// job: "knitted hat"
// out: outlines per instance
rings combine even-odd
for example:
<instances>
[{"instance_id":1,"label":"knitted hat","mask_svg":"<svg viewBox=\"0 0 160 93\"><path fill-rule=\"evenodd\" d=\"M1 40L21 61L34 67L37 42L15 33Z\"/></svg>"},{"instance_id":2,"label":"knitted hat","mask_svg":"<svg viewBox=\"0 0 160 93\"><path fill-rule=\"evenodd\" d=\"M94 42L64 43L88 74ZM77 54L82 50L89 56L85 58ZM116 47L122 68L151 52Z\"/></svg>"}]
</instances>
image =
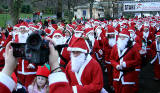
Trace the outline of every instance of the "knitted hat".
<instances>
[{"instance_id":1,"label":"knitted hat","mask_svg":"<svg viewBox=\"0 0 160 93\"><path fill-rule=\"evenodd\" d=\"M38 66L37 73L36 74L37 76L41 76L48 77L50 73L49 67L46 65L42 66Z\"/></svg>"}]
</instances>

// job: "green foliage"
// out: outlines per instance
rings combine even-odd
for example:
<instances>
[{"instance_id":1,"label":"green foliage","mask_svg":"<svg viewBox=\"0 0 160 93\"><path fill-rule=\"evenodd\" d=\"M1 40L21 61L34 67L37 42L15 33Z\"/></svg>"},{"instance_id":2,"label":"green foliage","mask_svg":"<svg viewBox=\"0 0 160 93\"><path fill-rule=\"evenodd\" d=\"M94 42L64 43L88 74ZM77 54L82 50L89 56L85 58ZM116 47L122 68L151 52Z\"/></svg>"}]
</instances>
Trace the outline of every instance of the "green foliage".
<instances>
[{"instance_id":1,"label":"green foliage","mask_svg":"<svg viewBox=\"0 0 160 93\"><path fill-rule=\"evenodd\" d=\"M30 5L22 5L21 12L24 13L31 13L32 11Z\"/></svg>"}]
</instances>

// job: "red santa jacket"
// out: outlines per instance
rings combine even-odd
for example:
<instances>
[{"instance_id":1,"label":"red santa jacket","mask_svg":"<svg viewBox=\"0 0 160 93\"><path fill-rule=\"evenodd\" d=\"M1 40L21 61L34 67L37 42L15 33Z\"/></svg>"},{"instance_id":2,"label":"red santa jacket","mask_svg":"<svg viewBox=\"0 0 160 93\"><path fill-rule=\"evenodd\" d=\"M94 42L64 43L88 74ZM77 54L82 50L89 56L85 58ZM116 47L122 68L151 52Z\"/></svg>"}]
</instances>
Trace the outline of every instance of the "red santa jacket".
<instances>
[{"instance_id":1,"label":"red santa jacket","mask_svg":"<svg viewBox=\"0 0 160 93\"><path fill-rule=\"evenodd\" d=\"M36 74L37 68L37 66L34 66L36 65L29 63L27 60L21 59L18 60L17 72L18 74L29 75ZM27 65L32 65L36 68L32 69L26 68L29 66Z\"/></svg>"},{"instance_id":2,"label":"red santa jacket","mask_svg":"<svg viewBox=\"0 0 160 93\"><path fill-rule=\"evenodd\" d=\"M11 93L15 87L16 85L12 78L5 74L1 72L0 73L0 93Z\"/></svg>"},{"instance_id":3,"label":"red santa jacket","mask_svg":"<svg viewBox=\"0 0 160 93\"><path fill-rule=\"evenodd\" d=\"M126 52L128 48L125 48L121 53L118 47L117 49L117 45L115 45L112 50L111 53L110 59L111 65L112 65L114 69L113 70L113 79L116 81L120 81L121 79L122 84L135 84L136 79L135 72L135 68L141 64L140 59L141 59L140 56L139 51L138 53L137 47L136 45L132 45L134 46L129 50L127 54L118 61L117 60ZM126 63L126 67L122 70L124 71L120 71L116 69L117 65L122 64L123 64L124 61Z\"/></svg>"},{"instance_id":4,"label":"red santa jacket","mask_svg":"<svg viewBox=\"0 0 160 93\"><path fill-rule=\"evenodd\" d=\"M160 46L157 41L154 41L151 46L151 50L152 48L151 52L152 56L152 60L151 63L157 62L156 63L158 62L159 65L160 63L159 59L160 61L160 52L157 51L160 51Z\"/></svg>"},{"instance_id":5,"label":"red santa jacket","mask_svg":"<svg viewBox=\"0 0 160 93\"><path fill-rule=\"evenodd\" d=\"M103 76L101 68L98 62L95 60L89 55L88 55L86 60L85 62L80 69L80 71L78 73L74 72L71 71L71 63L68 64L66 69L66 73L70 84L71 85L73 90L74 90L74 93L91 93L89 92L96 93L100 93L101 90L103 86Z\"/></svg>"}]
</instances>

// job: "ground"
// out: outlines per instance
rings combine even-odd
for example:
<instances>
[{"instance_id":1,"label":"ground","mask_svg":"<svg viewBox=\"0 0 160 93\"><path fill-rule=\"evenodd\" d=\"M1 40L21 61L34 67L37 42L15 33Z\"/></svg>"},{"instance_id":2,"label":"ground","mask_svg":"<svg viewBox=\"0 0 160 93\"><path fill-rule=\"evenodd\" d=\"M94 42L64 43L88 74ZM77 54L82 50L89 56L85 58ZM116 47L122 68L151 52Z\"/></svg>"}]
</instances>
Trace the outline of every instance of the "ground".
<instances>
[{"instance_id":1,"label":"ground","mask_svg":"<svg viewBox=\"0 0 160 93\"><path fill-rule=\"evenodd\" d=\"M153 80L153 75L154 77L153 70L153 65L149 64L143 68L140 74L140 79L139 84L140 82L140 88L139 93L160 93L160 81L157 81Z\"/></svg>"}]
</instances>

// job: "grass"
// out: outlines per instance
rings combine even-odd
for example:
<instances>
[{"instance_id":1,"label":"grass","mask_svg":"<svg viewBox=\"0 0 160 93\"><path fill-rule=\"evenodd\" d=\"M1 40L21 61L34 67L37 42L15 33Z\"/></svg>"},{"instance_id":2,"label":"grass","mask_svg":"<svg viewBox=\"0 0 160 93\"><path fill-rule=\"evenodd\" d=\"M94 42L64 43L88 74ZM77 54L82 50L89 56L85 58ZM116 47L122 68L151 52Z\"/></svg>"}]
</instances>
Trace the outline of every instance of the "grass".
<instances>
[{"instance_id":1,"label":"grass","mask_svg":"<svg viewBox=\"0 0 160 93\"><path fill-rule=\"evenodd\" d=\"M0 27L4 27L6 22L10 20L11 20L11 16L8 14L0 14ZM31 14L27 14L21 13L20 16L22 18L28 18L28 17L32 18L34 16ZM43 17L54 16L51 14L44 14Z\"/></svg>"}]
</instances>

